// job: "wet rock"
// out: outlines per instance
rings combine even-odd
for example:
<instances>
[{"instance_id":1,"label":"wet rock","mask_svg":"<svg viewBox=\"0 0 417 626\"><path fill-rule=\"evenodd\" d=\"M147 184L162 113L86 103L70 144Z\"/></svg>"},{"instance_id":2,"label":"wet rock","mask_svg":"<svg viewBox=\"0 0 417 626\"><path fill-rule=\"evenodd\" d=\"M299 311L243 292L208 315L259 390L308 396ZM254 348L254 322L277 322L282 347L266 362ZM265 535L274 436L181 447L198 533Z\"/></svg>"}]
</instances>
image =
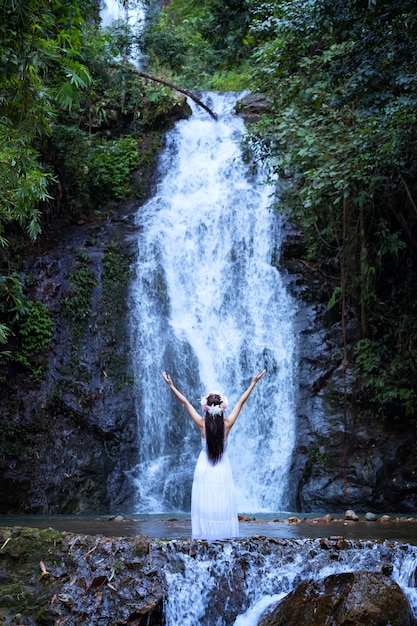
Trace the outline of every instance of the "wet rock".
<instances>
[{"instance_id":1,"label":"wet rock","mask_svg":"<svg viewBox=\"0 0 417 626\"><path fill-rule=\"evenodd\" d=\"M327 550L331 548L331 543L329 539L323 538L321 539L320 540L320 547Z\"/></svg>"},{"instance_id":2,"label":"wet rock","mask_svg":"<svg viewBox=\"0 0 417 626\"><path fill-rule=\"evenodd\" d=\"M265 113L269 111L271 104L269 98L265 95L259 92L252 92L239 101L236 106L236 112L243 117L248 122L255 122Z\"/></svg>"},{"instance_id":3,"label":"wet rock","mask_svg":"<svg viewBox=\"0 0 417 626\"><path fill-rule=\"evenodd\" d=\"M345 513L345 519L347 520L354 521L358 521L359 519L358 515L352 510L347 510Z\"/></svg>"},{"instance_id":4,"label":"wet rock","mask_svg":"<svg viewBox=\"0 0 417 626\"><path fill-rule=\"evenodd\" d=\"M234 624L237 617L249 609L255 596L292 591L279 606L294 598L291 610L299 621L266 621L265 625L279 624L287 626L322 626L326 624L351 626L385 624L409 625L405 597L393 581L382 574L401 567L400 560L408 572L416 551L414 546L381 545L371 541L367 547L335 535L327 539L328 549L320 549L320 540L310 540L252 537L226 542L184 541L151 541L147 536L123 537L92 536L45 530L0 528L0 564L8 573L8 578L0 582L0 622L4 615L10 625L18 612L23 625L34 626L33 606L37 607L37 624L62 624L157 626L164 624ZM324 569L330 572L333 563L340 570L340 561L357 568L359 558L361 565L357 574L335 574L322 581L311 582ZM272 620L279 607L275 606L261 618ZM313 601L321 621L310 620ZM39 576L41 560L49 576ZM368 574L362 570L368 567L378 574ZM399 621L389 622L395 611ZM416 577L409 582L412 588Z\"/></svg>"},{"instance_id":5,"label":"wet rock","mask_svg":"<svg viewBox=\"0 0 417 626\"><path fill-rule=\"evenodd\" d=\"M150 602L141 609L131 614L123 624L130 626L160 626L164 623L163 610L163 600L161 597L159 600Z\"/></svg>"},{"instance_id":6,"label":"wet rock","mask_svg":"<svg viewBox=\"0 0 417 626\"><path fill-rule=\"evenodd\" d=\"M393 572L393 565L390 563L386 563L381 566L381 571L384 575L389 576L391 576Z\"/></svg>"},{"instance_id":7,"label":"wet rock","mask_svg":"<svg viewBox=\"0 0 417 626\"><path fill-rule=\"evenodd\" d=\"M305 246L302 235L290 224L284 224L285 239L277 256L276 264L288 272L283 278L297 302L296 333L299 337L299 355L296 438L291 469L291 510L307 512L344 510L349 507L358 510L370 510L380 513L387 511L399 511L413 513L417 507L417 459L415 453L415 433L406 426L385 425L375 416L367 414L360 415L354 407L344 415L340 400L343 396L343 369L340 362L341 334L336 328L335 310L328 310L327 305L333 290L332 284L326 285L321 278L322 266L306 259ZM352 380L352 371L347 371L349 385Z\"/></svg>"},{"instance_id":8,"label":"wet rock","mask_svg":"<svg viewBox=\"0 0 417 626\"><path fill-rule=\"evenodd\" d=\"M134 496L132 482L125 472L134 465L136 457L136 422L131 366L129 361L130 337L126 319L130 267L136 253L132 237L134 226L131 218L128 223L87 223L83 225L68 227L55 235L54 242L43 242L43 248L27 259L24 270L32 279L31 297L44 302L53 320L55 332L50 347L44 379L38 385L18 375L8 377L9 388L2 393L0 425L4 433L11 432L14 436L9 442L6 435L0 442L0 513L34 513L53 514L106 513L115 508L131 510ZM62 305L71 295L71 277L83 264L93 273L94 283L88 317L76 330L64 313ZM111 260L114 279L105 274L105 269ZM124 212L133 215L134 207L124 206Z\"/></svg>"},{"instance_id":9,"label":"wet rock","mask_svg":"<svg viewBox=\"0 0 417 626\"><path fill-rule=\"evenodd\" d=\"M368 521L376 521L378 518L379 517L375 514L371 512L367 512L365 516L365 519Z\"/></svg>"},{"instance_id":10,"label":"wet rock","mask_svg":"<svg viewBox=\"0 0 417 626\"><path fill-rule=\"evenodd\" d=\"M341 536L335 536L327 538L322 538L319 540L319 544L322 549L327 550L335 549L338 550L345 550L350 548L350 544Z\"/></svg>"},{"instance_id":11,"label":"wet rock","mask_svg":"<svg viewBox=\"0 0 417 626\"><path fill-rule=\"evenodd\" d=\"M382 624L401 624L401 626L411 626L413 622L408 601L397 583L380 573L357 572L330 575L321 581L304 581L294 591L289 594L274 608L264 613L259 622L259 626L321 626L328 623L334 626L358 626Z\"/></svg>"},{"instance_id":12,"label":"wet rock","mask_svg":"<svg viewBox=\"0 0 417 626\"><path fill-rule=\"evenodd\" d=\"M329 514L326 515L322 517L320 517L314 518L310 520L307 520L307 523L316 524L326 523L331 523L333 520L333 516Z\"/></svg>"}]
</instances>

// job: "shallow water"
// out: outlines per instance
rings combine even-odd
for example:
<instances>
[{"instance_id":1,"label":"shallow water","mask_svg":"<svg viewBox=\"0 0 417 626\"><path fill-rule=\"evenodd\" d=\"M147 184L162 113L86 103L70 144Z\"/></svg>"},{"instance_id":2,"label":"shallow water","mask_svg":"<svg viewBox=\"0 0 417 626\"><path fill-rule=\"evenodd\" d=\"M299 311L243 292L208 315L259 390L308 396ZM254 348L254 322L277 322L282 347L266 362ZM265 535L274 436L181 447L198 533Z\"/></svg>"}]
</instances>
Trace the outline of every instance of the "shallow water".
<instances>
[{"instance_id":1,"label":"shallow water","mask_svg":"<svg viewBox=\"0 0 417 626\"><path fill-rule=\"evenodd\" d=\"M258 515L253 519L239 522L240 537L263 536L270 538L315 538L339 536L349 539L382 541L389 540L417 545L417 519L410 521L406 518L394 518L387 522L369 522L362 519L356 522L342 520L344 516L334 515L335 521L328 523L315 521L315 518L306 518L297 524L290 524L286 521L287 516L269 515ZM113 516L92 516L0 515L0 526L15 526L41 528L52 528L77 534L120 536L146 535L153 539L187 539L191 537L191 519L185 514L167 515L144 515L124 516L122 520L112 519Z\"/></svg>"}]
</instances>

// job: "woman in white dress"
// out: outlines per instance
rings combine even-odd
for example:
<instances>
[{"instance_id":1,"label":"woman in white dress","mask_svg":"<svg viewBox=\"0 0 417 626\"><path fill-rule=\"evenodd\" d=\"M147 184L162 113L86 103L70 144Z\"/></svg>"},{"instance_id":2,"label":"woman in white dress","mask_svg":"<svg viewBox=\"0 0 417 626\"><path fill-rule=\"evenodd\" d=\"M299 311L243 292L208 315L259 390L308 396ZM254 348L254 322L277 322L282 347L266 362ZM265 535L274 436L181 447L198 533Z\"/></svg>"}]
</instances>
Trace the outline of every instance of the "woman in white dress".
<instances>
[{"instance_id":1,"label":"woman in white dress","mask_svg":"<svg viewBox=\"0 0 417 626\"><path fill-rule=\"evenodd\" d=\"M242 395L228 416L224 416L227 405L227 398L218 392L212 392L203 397L201 401L204 413L203 417L197 412L187 399L174 385L169 374L162 372L163 378L171 390L186 409L192 419L199 429L201 435L202 449L198 458L193 481L191 502L192 538L211 540L237 537L239 533L238 527L237 506L231 468L227 450L228 435L236 420L241 410L257 383L265 373L265 370L255 375L250 385Z\"/></svg>"}]
</instances>

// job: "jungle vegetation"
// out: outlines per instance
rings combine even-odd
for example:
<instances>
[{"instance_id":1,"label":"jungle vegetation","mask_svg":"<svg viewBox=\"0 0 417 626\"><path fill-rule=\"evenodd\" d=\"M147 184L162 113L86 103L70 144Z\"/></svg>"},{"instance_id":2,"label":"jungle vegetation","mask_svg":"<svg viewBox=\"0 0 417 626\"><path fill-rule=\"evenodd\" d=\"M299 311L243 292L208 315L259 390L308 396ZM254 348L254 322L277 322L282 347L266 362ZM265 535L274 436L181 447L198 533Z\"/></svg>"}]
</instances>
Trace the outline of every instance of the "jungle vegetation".
<instances>
[{"instance_id":1,"label":"jungle vegetation","mask_svg":"<svg viewBox=\"0 0 417 626\"><path fill-rule=\"evenodd\" d=\"M99 202L123 197L132 165L141 154L129 138L137 138L160 114L169 92L158 86L146 85L122 69L110 69L111 60L136 44L147 57L150 71L189 89L258 90L268 97L270 108L257 123L249 126L245 142L253 164L261 163L281 182L280 200L275 209L286 212L304 235L304 262L322 277L326 301L342 337L340 360L355 378L349 389L349 401L386 419L415 424L417 419L417 124L417 7L414 0L170 0L150 17L140 34L119 27L111 34L99 29L98 3L93 0L2 0L0 30L2 62L0 76L0 229L2 257L0 334L5 342L25 311L23 282L9 262L6 245L22 241L22 228L32 240L38 235L43 224L57 215L95 208L95 192L100 191ZM118 138L124 138L126 146L119 151L118 170L113 174L99 164L117 149ZM115 109L123 113L114 124L111 142L105 134Z\"/></svg>"},{"instance_id":2,"label":"jungle vegetation","mask_svg":"<svg viewBox=\"0 0 417 626\"><path fill-rule=\"evenodd\" d=\"M159 147L157 128L163 128L168 112L175 102L173 92L164 86L149 83L127 71L122 62L114 63L115 59L125 59L130 52L131 37L123 23L116 22L113 28L102 29L100 23L100 2L93 0L0 0L0 344L0 364L28 368L38 379L42 372L41 355L48 346L54 329L46 309L28 298L29 277L22 272L22 260L30 247L45 232L53 232L58 223L73 223L89 214L106 215L106 203L126 199L132 171L152 161Z\"/></svg>"}]
</instances>

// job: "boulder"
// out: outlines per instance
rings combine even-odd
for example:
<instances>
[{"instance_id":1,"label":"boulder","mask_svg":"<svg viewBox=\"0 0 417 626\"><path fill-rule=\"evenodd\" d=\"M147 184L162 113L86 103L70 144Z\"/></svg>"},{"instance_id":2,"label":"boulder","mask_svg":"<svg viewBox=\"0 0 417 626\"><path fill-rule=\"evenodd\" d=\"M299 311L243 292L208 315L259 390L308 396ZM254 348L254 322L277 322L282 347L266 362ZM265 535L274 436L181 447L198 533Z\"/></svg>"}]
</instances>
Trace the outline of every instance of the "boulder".
<instances>
[{"instance_id":1,"label":"boulder","mask_svg":"<svg viewBox=\"0 0 417 626\"><path fill-rule=\"evenodd\" d=\"M408 600L396 582L381 573L358 572L333 574L320 581L311 580L303 582L277 605L264 613L257 626L321 626L328 623L334 626L369 626L377 624L398 624L402 626L412 626L413 620Z\"/></svg>"},{"instance_id":2,"label":"boulder","mask_svg":"<svg viewBox=\"0 0 417 626\"><path fill-rule=\"evenodd\" d=\"M350 509L345 512L345 519L347 520L354 521L358 521L359 519L358 515L352 510Z\"/></svg>"},{"instance_id":3,"label":"boulder","mask_svg":"<svg viewBox=\"0 0 417 626\"><path fill-rule=\"evenodd\" d=\"M255 122L265 113L267 113L270 109L271 104L269 98L265 95L259 92L252 92L244 97L236 104L236 112L244 118L246 122Z\"/></svg>"}]
</instances>

